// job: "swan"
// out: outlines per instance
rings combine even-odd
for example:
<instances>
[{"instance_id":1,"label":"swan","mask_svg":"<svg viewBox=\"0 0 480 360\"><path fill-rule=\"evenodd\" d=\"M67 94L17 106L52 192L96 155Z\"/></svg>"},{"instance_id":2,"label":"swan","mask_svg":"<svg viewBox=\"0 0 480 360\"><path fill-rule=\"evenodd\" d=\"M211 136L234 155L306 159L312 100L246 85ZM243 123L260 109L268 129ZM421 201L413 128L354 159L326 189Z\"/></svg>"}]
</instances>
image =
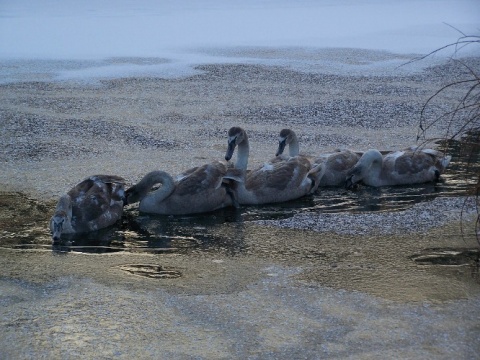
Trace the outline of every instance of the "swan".
<instances>
[{"instance_id":1,"label":"swan","mask_svg":"<svg viewBox=\"0 0 480 360\"><path fill-rule=\"evenodd\" d=\"M277 159L269 162L258 168L251 171L247 174L247 169L249 153L249 144L248 137L244 129L237 127L232 127L228 132L228 146L225 158L228 161L232 158L235 148L238 147L237 159L234 168L241 172L239 177L229 179L235 180L233 185L236 198L239 204L250 205L283 202L299 198L315 191L318 183L317 179L318 169L311 169L311 165L306 157L298 156L291 157L283 160Z\"/></svg>"},{"instance_id":2,"label":"swan","mask_svg":"<svg viewBox=\"0 0 480 360\"><path fill-rule=\"evenodd\" d=\"M222 179L228 172L227 165L218 161L190 169L179 175L175 181L170 174L160 170L147 173L137 184L129 188L126 192L126 203L130 204L140 201L139 210L142 212L166 215L183 215L207 212L229 206L238 206L228 185L229 179ZM153 191L150 190L157 184L162 184L159 188Z\"/></svg>"},{"instance_id":3,"label":"swan","mask_svg":"<svg viewBox=\"0 0 480 360\"><path fill-rule=\"evenodd\" d=\"M52 236L52 240L55 242L60 240L62 234L86 232L98 230L112 225L121 218L125 199L125 180L121 177L110 175L95 175L87 178L75 186L59 199L55 212L50 221L50 228Z\"/></svg>"},{"instance_id":4,"label":"swan","mask_svg":"<svg viewBox=\"0 0 480 360\"><path fill-rule=\"evenodd\" d=\"M337 186L343 186L348 172L357 162L360 158L360 154L356 152L346 149L342 150L335 150L333 153L323 154L311 161L313 167L320 166L319 180L318 187ZM279 136L279 145L275 156L281 156L288 144L290 158L291 157L299 155L299 144L298 139L294 131L290 129L282 129Z\"/></svg>"},{"instance_id":5,"label":"swan","mask_svg":"<svg viewBox=\"0 0 480 360\"><path fill-rule=\"evenodd\" d=\"M325 187L344 186L346 177L350 169L357 163L361 156L361 153L346 149L338 149L331 153L321 155L314 160L314 165L321 165L321 176L319 184L319 187Z\"/></svg>"},{"instance_id":6,"label":"swan","mask_svg":"<svg viewBox=\"0 0 480 360\"><path fill-rule=\"evenodd\" d=\"M399 151L392 152L384 156L376 149L371 149L365 152L354 167L350 170L347 176L346 183L347 188L351 188L360 181L367 185L375 187L395 185L402 185L422 183L434 181L438 181L440 176L448 165L452 156L447 156L439 151L431 149L420 149L413 147L408 149Z\"/></svg>"}]
</instances>

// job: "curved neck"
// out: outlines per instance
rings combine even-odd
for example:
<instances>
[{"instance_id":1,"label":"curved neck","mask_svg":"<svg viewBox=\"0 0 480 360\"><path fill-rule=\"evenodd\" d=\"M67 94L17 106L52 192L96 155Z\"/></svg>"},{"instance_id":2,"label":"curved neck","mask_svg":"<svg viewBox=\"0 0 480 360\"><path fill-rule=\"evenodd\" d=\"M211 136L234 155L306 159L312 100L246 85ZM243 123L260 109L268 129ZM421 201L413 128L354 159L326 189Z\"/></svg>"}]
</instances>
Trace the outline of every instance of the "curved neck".
<instances>
[{"instance_id":1,"label":"curved neck","mask_svg":"<svg viewBox=\"0 0 480 360\"><path fill-rule=\"evenodd\" d=\"M173 178L167 173L163 171L153 171L144 176L144 177L138 184L134 185L132 193L132 201L130 202L141 201L142 203L142 207L149 206L162 201L166 198L172 193L175 188L175 184ZM159 183L163 185L160 188L151 193L149 193L153 186ZM130 189L127 191L131 191Z\"/></svg>"},{"instance_id":2,"label":"curved neck","mask_svg":"<svg viewBox=\"0 0 480 360\"><path fill-rule=\"evenodd\" d=\"M247 171L249 152L249 141L247 136L246 133L242 141L237 145L238 149L237 158L235 166L238 169Z\"/></svg>"},{"instance_id":3,"label":"curved neck","mask_svg":"<svg viewBox=\"0 0 480 360\"><path fill-rule=\"evenodd\" d=\"M375 150L369 150L363 154L359 161L359 163L363 164L362 170L362 177L367 178L375 178L379 176L382 168L383 162L383 156L379 151Z\"/></svg>"}]
</instances>

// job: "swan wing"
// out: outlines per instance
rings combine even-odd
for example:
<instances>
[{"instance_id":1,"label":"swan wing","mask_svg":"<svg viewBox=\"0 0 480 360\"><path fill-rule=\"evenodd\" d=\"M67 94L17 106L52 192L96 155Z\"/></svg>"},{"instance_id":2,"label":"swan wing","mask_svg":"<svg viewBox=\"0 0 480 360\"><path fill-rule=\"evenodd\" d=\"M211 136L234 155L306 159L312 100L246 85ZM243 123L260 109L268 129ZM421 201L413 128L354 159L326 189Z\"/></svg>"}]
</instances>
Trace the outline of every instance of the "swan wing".
<instances>
[{"instance_id":1,"label":"swan wing","mask_svg":"<svg viewBox=\"0 0 480 360\"><path fill-rule=\"evenodd\" d=\"M199 167L195 167L190 169L189 169L176 176L176 181L179 182L185 178L189 176L199 169Z\"/></svg>"},{"instance_id":2,"label":"swan wing","mask_svg":"<svg viewBox=\"0 0 480 360\"><path fill-rule=\"evenodd\" d=\"M331 154L326 161L327 171L342 172L346 171L354 166L358 161L361 157L357 153L350 151L342 151L335 153Z\"/></svg>"},{"instance_id":3,"label":"swan wing","mask_svg":"<svg viewBox=\"0 0 480 360\"><path fill-rule=\"evenodd\" d=\"M395 161L394 170L397 174L402 175L413 175L421 173L430 169L434 164L434 159L428 154L421 152L416 151L414 152L405 152L402 155L397 157Z\"/></svg>"},{"instance_id":4,"label":"swan wing","mask_svg":"<svg viewBox=\"0 0 480 360\"><path fill-rule=\"evenodd\" d=\"M293 157L288 160L280 162L275 162L251 172L247 177L247 188L254 189L271 188L280 191L300 186L305 177L310 169L310 163L305 157Z\"/></svg>"},{"instance_id":5,"label":"swan wing","mask_svg":"<svg viewBox=\"0 0 480 360\"><path fill-rule=\"evenodd\" d=\"M224 164L220 162L215 162L194 168L182 174L185 175L176 183L175 194L180 196L197 194L206 191L217 189L221 185L223 176L226 174L226 168Z\"/></svg>"}]
</instances>

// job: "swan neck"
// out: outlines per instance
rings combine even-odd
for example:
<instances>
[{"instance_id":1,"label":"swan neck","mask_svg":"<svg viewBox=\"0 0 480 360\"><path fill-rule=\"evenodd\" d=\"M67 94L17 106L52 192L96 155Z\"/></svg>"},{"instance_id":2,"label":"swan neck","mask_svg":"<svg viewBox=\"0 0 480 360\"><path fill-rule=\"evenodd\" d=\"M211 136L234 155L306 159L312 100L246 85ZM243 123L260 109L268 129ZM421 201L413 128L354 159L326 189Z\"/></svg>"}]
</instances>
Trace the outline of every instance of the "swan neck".
<instances>
[{"instance_id":1,"label":"swan neck","mask_svg":"<svg viewBox=\"0 0 480 360\"><path fill-rule=\"evenodd\" d=\"M161 202L173 192L175 185L173 178L167 173L163 171L153 171L145 176L136 186L137 190L139 194L139 200L148 203L150 202L155 203ZM163 185L159 188L149 195L149 192L153 186L159 183Z\"/></svg>"},{"instance_id":2,"label":"swan neck","mask_svg":"<svg viewBox=\"0 0 480 360\"><path fill-rule=\"evenodd\" d=\"M238 150L236 164L235 166L237 169L246 170L248 165L249 149L249 141L246 135L245 135L244 139L236 146L238 146Z\"/></svg>"},{"instance_id":3,"label":"swan neck","mask_svg":"<svg viewBox=\"0 0 480 360\"><path fill-rule=\"evenodd\" d=\"M72 217L72 203L71 199L69 195L63 195L59 200L56 207L55 214L53 215L65 216L68 221L70 221Z\"/></svg>"},{"instance_id":4,"label":"swan neck","mask_svg":"<svg viewBox=\"0 0 480 360\"><path fill-rule=\"evenodd\" d=\"M365 177L373 177L377 176L380 172L383 164L383 157L380 152L374 150L370 150L363 155L361 161L364 165L363 170Z\"/></svg>"},{"instance_id":5,"label":"swan neck","mask_svg":"<svg viewBox=\"0 0 480 360\"><path fill-rule=\"evenodd\" d=\"M289 145L289 153L290 157L294 157L299 155L299 144L298 140L296 136L295 135Z\"/></svg>"}]
</instances>

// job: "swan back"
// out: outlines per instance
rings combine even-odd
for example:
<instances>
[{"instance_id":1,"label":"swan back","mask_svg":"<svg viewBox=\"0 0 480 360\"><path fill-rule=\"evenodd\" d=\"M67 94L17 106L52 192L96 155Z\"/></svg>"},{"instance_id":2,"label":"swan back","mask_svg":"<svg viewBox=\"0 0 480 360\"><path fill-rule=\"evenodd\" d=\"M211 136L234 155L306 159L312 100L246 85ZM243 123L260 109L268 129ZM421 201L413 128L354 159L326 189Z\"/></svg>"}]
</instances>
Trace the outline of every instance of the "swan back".
<instances>
[{"instance_id":1,"label":"swan back","mask_svg":"<svg viewBox=\"0 0 480 360\"><path fill-rule=\"evenodd\" d=\"M87 178L75 186L59 199L55 212L50 221L50 227L52 234L52 240L59 241L62 233L77 233L94 231L111 225L121 218L125 201L125 180L121 177L109 175L95 175Z\"/></svg>"},{"instance_id":2,"label":"swan back","mask_svg":"<svg viewBox=\"0 0 480 360\"><path fill-rule=\"evenodd\" d=\"M359 153L346 149L342 150L338 150L332 153L324 154L321 155L314 160L314 165L321 165L323 170L319 185L320 187L331 186L342 186L345 184L345 180L348 173L357 163L361 156Z\"/></svg>"}]
</instances>

